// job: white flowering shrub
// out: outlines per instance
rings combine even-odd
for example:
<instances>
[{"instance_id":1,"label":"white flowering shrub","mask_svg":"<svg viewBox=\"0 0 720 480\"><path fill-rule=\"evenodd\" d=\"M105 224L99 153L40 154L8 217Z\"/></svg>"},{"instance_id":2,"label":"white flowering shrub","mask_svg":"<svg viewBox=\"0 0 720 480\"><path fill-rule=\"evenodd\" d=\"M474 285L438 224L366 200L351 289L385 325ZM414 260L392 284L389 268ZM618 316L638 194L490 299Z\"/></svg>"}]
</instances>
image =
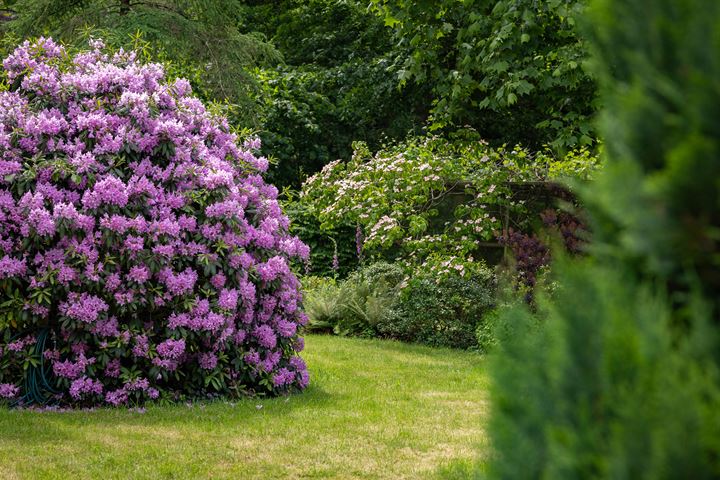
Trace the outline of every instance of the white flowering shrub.
<instances>
[{"instance_id":1,"label":"white flowering shrub","mask_svg":"<svg viewBox=\"0 0 720 480\"><path fill-rule=\"evenodd\" d=\"M422 263L431 255L448 257L446 267L459 270L457 259L468 260L484 241L494 240L501 228L500 211L523 212L523 200L514 200L511 184L559 179L564 176L587 177L597 168L597 159L586 150L573 151L559 160L548 151L532 153L522 148L491 148L485 142L473 139L452 142L438 137L420 137L373 154L362 144L356 144L353 158L347 162L338 160L327 165L304 183L300 199L310 213L320 220L322 228L331 229L346 225L360 227L364 236L363 253L381 257L391 255L410 263Z\"/></svg>"}]
</instances>

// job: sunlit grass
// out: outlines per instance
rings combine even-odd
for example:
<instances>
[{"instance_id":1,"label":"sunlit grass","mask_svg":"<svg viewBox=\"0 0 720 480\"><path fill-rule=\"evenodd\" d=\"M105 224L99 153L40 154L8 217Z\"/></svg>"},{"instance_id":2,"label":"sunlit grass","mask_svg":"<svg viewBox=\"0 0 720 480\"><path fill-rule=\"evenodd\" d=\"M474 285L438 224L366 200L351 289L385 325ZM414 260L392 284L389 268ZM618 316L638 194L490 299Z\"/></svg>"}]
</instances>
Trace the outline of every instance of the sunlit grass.
<instances>
[{"instance_id":1,"label":"sunlit grass","mask_svg":"<svg viewBox=\"0 0 720 480\"><path fill-rule=\"evenodd\" d=\"M486 383L482 358L476 354L406 345L392 342L309 336L305 354L312 376L312 386L303 394L282 398L188 406L148 407L146 414L125 410L102 409L90 412L56 413L0 410L0 478L78 479L201 478L424 478L442 475L444 465L475 461L481 454L485 441L483 427L487 412Z\"/></svg>"}]
</instances>

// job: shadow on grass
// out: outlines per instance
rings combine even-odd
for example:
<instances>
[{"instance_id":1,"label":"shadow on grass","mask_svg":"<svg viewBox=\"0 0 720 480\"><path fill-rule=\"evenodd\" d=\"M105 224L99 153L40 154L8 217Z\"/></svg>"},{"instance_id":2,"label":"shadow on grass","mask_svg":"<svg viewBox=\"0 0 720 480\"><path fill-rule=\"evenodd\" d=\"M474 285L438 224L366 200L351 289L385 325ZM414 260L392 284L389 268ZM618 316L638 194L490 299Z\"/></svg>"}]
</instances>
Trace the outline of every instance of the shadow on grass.
<instances>
[{"instance_id":1,"label":"shadow on grass","mask_svg":"<svg viewBox=\"0 0 720 480\"><path fill-rule=\"evenodd\" d=\"M433 473L429 478L435 480L487 480L486 470L484 464L478 461L460 460L455 460L442 465L438 468Z\"/></svg>"},{"instance_id":2,"label":"shadow on grass","mask_svg":"<svg viewBox=\"0 0 720 480\"><path fill-rule=\"evenodd\" d=\"M63 429L58 427L52 416L44 412L26 412L15 410L0 409L0 446L10 443L17 443L24 445L27 443L59 443L72 437ZM34 416L31 422L23 421L29 414Z\"/></svg>"},{"instance_id":3,"label":"shadow on grass","mask_svg":"<svg viewBox=\"0 0 720 480\"><path fill-rule=\"evenodd\" d=\"M454 356L475 355L479 358L483 356L479 351L473 350L465 350L446 347L440 347L414 343L403 342L395 339L379 338L343 337L329 334L313 334L308 336L310 342L314 340L326 341L331 339L335 345L342 345L342 342L349 346L356 345L371 346L378 350L383 350L395 353L410 353L416 355L424 355L434 357L450 354ZM308 348L312 349L312 343L310 343Z\"/></svg>"},{"instance_id":4,"label":"shadow on grass","mask_svg":"<svg viewBox=\"0 0 720 480\"><path fill-rule=\"evenodd\" d=\"M19 410L0 409L0 437L4 440L38 443L49 442L55 443L69 437L68 428L91 426L95 428L106 428L110 431L119 427L170 427L180 425L191 428L203 425L210 425L217 422L226 424L231 421L234 426L242 426L245 422L258 421L261 415L263 420L271 421L292 415L297 409L318 410L335 401L333 396L320 387L311 386L305 392L284 397L264 398L259 397L230 400L199 401L161 405L149 405L144 409L103 407L89 410L47 411Z\"/></svg>"}]
</instances>

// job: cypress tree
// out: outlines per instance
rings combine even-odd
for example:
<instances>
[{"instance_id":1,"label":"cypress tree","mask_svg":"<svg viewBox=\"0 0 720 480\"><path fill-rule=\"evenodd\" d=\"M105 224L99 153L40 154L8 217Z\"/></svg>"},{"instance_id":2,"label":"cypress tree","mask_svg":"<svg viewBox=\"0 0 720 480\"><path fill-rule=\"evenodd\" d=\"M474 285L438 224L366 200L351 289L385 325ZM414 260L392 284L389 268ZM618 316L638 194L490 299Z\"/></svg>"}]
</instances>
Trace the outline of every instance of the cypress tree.
<instances>
[{"instance_id":1,"label":"cypress tree","mask_svg":"<svg viewBox=\"0 0 720 480\"><path fill-rule=\"evenodd\" d=\"M588 21L596 50L595 61L606 107L600 123L606 147L606 172L583 196L593 222L594 244L587 259L559 262L553 275L560 287L552 296L541 294L537 313L518 306L504 314L502 346L492 362L493 392L492 442L494 449L488 468L490 477L503 479L542 478L720 478L720 377L718 373L720 270L717 242L720 224L720 120L716 111L720 101L720 4L714 0L595 0Z\"/></svg>"}]
</instances>

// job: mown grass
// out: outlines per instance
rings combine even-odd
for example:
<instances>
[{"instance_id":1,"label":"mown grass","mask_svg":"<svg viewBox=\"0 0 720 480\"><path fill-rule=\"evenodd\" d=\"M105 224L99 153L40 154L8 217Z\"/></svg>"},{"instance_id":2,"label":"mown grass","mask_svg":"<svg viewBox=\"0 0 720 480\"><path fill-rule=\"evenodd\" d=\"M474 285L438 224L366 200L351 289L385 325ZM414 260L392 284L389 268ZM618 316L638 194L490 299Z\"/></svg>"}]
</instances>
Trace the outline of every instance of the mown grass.
<instances>
[{"instance_id":1,"label":"mown grass","mask_svg":"<svg viewBox=\"0 0 720 480\"><path fill-rule=\"evenodd\" d=\"M190 406L149 407L145 413L116 409L61 413L0 410L0 479L130 479L363 478L430 478L442 476L448 466L475 461L485 446L483 426L487 413L486 380L481 356L471 353L406 345L392 342L309 336L305 354L311 373L311 387L303 394L274 399L248 399L233 403L220 402Z\"/></svg>"}]
</instances>

